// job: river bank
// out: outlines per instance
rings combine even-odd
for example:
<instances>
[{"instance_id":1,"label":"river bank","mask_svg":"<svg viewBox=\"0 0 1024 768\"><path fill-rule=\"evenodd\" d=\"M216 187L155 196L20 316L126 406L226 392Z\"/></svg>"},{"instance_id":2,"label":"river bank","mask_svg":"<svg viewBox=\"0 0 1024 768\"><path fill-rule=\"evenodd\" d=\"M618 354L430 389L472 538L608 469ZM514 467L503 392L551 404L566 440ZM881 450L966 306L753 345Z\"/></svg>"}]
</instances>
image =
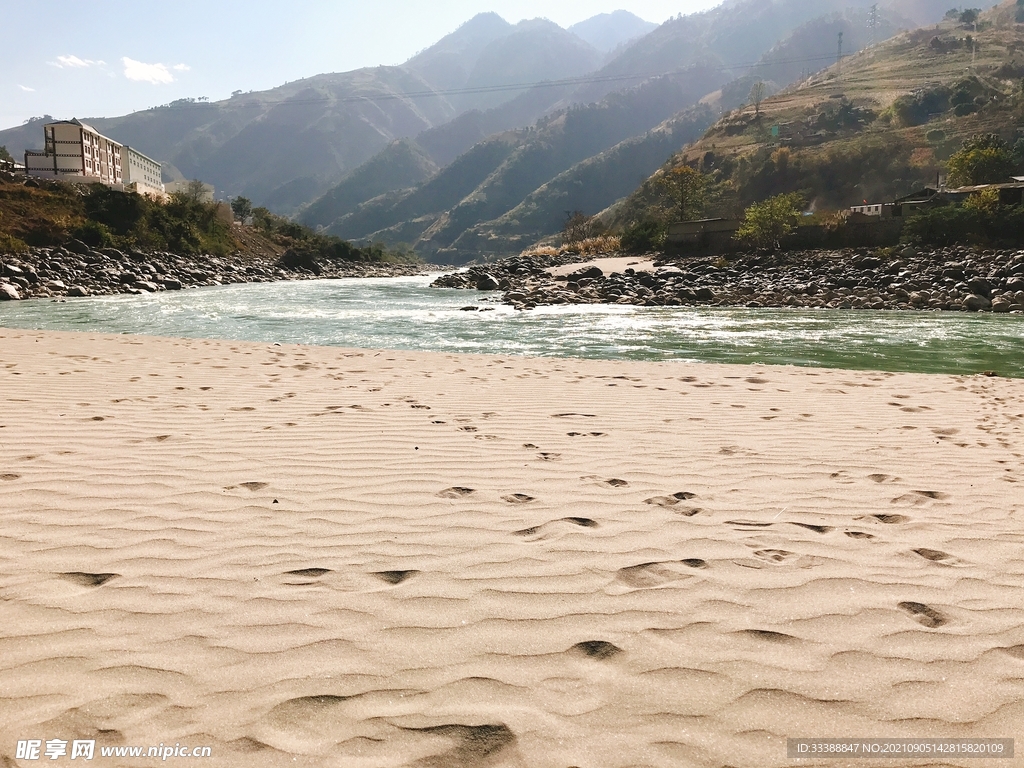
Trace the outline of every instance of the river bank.
<instances>
[{"instance_id":1,"label":"river bank","mask_svg":"<svg viewBox=\"0 0 1024 768\"><path fill-rule=\"evenodd\" d=\"M911 248L737 254L731 257L652 257L623 260L621 269L603 269L580 257L578 268L567 273L526 256L514 257L439 278L436 287L503 291L503 302L523 310L545 305L610 303L643 306L703 306L763 308L808 308L1024 312L1024 251L984 250L957 246L923 251Z\"/></svg>"},{"instance_id":2,"label":"river bank","mask_svg":"<svg viewBox=\"0 0 1024 768\"><path fill-rule=\"evenodd\" d=\"M452 268L432 265L373 262L312 261L298 257L243 254L221 257L207 255L189 256L163 252L123 251L112 248L93 249L79 242L73 241L66 246L33 248L27 253L16 256L0 254L0 301L39 298L85 297L94 295L139 294L206 286L295 280L364 277L368 278L410 276Z\"/></svg>"}]
</instances>

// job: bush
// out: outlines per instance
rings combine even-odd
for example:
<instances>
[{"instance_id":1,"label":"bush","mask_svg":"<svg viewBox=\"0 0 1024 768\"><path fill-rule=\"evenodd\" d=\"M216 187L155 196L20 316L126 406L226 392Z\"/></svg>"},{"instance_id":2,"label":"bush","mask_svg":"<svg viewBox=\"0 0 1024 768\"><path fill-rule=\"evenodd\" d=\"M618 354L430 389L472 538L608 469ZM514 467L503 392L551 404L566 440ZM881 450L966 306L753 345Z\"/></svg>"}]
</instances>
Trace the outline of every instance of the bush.
<instances>
[{"instance_id":1,"label":"bush","mask_svg":"<svg viewBox=\"0 0 1024 768\"><path fill-rule=\"evenodd\" d=\"M906 242L925 245L944 246L959 244L994 244L1019 245L1024 244L1024 211L1021 207L993 206L990 201L980 199L969 205L959 206L951 205L922 212L910 217L904 225L902 240Z\"/></svg>"},{"instance_id":2,"label":"bush","mask_svg":"<svg viewBox=\"0 0 1024 768\"><path fill-rule=\"evenodd\" d=\"M798 223L803 202L802 196L797 193L790 193L774 196L764 201L752 204L745 212L743 222L736 234L736 239L758 248L779 248L780 240L792 232Z\"/></svg>"},{"instance_id":3,"label":"bush","mask_svg":"<svg viewBox=\"0 0 1024 768\"><path fill-rule=\"evenodd\" d=\"M0 254L22 254L28 252L29 249L26 243L18 238L4 233L0 233Z\"/></svg>"},{"instance_id":4,"label":"bush","mask_svg":"<svg viewBox=\"0 0 1024 768\"><path fill-rule=\"evenodd\" d=\"M964 141L961 149L952 155L948 162L948 182L950 186L964 186L1006 182L1014 172L1016 164L1012 150L1005 140L994 134L983 134Z\"/></svg>"},{"instance_id":5,"label":"bush","mask_svg":"<svg viewBox=\"0 0 1024 768\"><path fill-rule=\"evenodd\" d=\"M634 224L627 228L620 238L620 243L622 250L631 253L644 253L662 250L665 244L666 228L663 224L653 220L645 220Z\"/></svg>"},{"instance_id":6,"label":"bush","mask_svg":"<svg viewBox=\"0 0 1024 768\"><path fill-rule=\"evenodd\" d=\"M73 237L93 248L108 247L112 245L114 241L108 228L103 224L93 220L89 220L73 231Z\"/></svg>"}]
</instances>

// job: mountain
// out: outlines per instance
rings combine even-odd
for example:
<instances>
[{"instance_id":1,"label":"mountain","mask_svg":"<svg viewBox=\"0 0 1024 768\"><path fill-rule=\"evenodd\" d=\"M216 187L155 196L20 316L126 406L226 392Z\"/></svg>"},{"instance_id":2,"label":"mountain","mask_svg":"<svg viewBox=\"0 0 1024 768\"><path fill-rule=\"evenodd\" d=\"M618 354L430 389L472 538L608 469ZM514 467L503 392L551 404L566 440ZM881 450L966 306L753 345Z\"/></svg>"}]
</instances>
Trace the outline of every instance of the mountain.
<instances>
[{"instance_id":1,"label":"mountain","mask_svg":"<svg viewBox=\"0 0 1024 768\"><path fill-rule=\"evenodd\" d=\"M835 210L862 203L888 201L934 182L949 157L972 135L997 133L1012 145L1018 138L1017 126L1024 124L1024 101L1018 84L1024 73L1024 24L1016 23L1020 6L1009 0L982 15L977 29L952 21L903 33L867 48L762 102L759 115L751 105L725 114L701 139L671 157L663 168L685 164L702 169L714 179L718 198L709 215L736 216L752 202L785 192L801 192L813 210ZM660 170L624 200L602 213L602 220L620 228L658 214L649 204Z\"/></svg>"},{"instance_id":2,"label":"mountain","mask_svg":"<svg viewBox=\"0 0 1024 768\"><path fill-rule=\"evenodd\" d=\"M353 211L364 201L393 190L413 186L433 176L439 169L424 151L415 143L407 139L401 139L392 143L385 149L347 175L342 181L303 212L302 219L306 222L332 222Z\"/></svg>"},{"instance_id":3,"label":"mountain","mask_svg":"<svg viewBox=\"0 0 1024 768\"><path fill-rule=\"evenodd\" d=\"M644 20L626 10L618 10L611 13L602 13L569 27L568 31L585 41L598 50L606 53L612 51L621 45L644 35L657 28L658 25Z\"/></svg>"},{"instance_id":4,"label":"mountain","mask_svg":"<svg viewBox=\"0 0 1024 768\"><path fill-rule=\"evenodd\" d=\"M513 27L496 13L480 13L433 45L409 59L405 64L405 68L415 73L437 90L446 91L463 88L481 54L488 45L511 34Z\"/></svg>"},{"instance_id":5,"label":"mountain","mask_svg":"<svg viewBox=\"0 0 1024 768\"><path fill-rule=\"evenodd\" d=\"M190 178L200 178L213 184L221 195L244 195L260 205L274 204L275 211L288 212L328 191L344 175L399 138L413 135L451 120L457 113L445 98L434 95L429 83L401 67L379 67L304 79L268 91L238 95L216 103L186 100L116 118L83 118L103 134L134 147ZM35 121L14 130L0 132L0 141L15 154L42 145L42 121Z\"/></svg>"},{"instance_id":6,"label":"mountain","mask_svg":"<svg viewBox=\"0 0 1024 768\"><path fill-rule=\"evenodd\" d=\"M667 156L701 136L714 120L708 107L698 106L681 112L645 134L625 140L568 168L529 194L517 205L495 219L479 223L463 232L451 247L456 254L489 253L515 253L561 230L568 212L579 211L594 215L634 190L639 181L659 168Z\"/></svg>"},{"instance_id":7,"label":"mountain","mask_svg":"<svg viewBox=\"0 0 1024 768\"><path fill-rule=\"evenodd\" d=\"M869 9L877 0L727 0L711 10L671 19L630 45L594 74L593 82L580 88L571 98L578 101L594 100L611 91L655 74L676 71L698 62L722 67L730 79L747 74L765 53L803 24L828 14L845 12L848 8ZM877 4L883 9L894 9L902 14L903 4L913 5L916 14L942 17L949 0L884 0ZM825 66L825 62L809 63L811 71Z\"/></svg>"}]
</instances>

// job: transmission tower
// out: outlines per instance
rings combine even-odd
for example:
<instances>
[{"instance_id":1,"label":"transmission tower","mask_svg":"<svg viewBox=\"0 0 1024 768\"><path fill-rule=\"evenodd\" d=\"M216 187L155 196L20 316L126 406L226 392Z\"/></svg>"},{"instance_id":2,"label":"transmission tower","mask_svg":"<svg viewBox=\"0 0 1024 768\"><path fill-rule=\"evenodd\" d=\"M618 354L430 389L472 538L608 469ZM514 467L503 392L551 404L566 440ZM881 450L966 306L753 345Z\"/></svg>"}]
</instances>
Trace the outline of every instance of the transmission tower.
<instances>
[{"instance_id":1,"label":"transmission tower","mask_svg":"<svg viewBox=\"0 0 1024 768\"><path fill-rule=\"evenodd\" d=\"M877 30L879 25L878 12L878 5L874 4L871 8L869 20L869 26L871 30L871 44L874 45L877 43Z\"/></svg>"}]
</instances>

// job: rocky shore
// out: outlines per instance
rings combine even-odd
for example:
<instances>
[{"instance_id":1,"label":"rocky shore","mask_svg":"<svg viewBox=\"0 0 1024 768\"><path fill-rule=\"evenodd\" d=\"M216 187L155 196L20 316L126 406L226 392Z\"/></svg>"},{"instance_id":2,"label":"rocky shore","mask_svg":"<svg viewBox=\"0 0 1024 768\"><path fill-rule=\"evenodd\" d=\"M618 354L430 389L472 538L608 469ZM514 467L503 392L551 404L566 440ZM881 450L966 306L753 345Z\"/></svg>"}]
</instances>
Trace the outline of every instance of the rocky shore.
<instances>
[{"instance_id":1,"label":"rocky shore","mask_svg":"<svg viewBox=\"0 0 1024 768\"><path fill-rule=\"evenodd\" d=\"M555 304L611 303L644 306L682 306L831 308L842 309L1024 312L1024 251L953 247L920 251L915 248L738 254L728 257L658 257L649 271L629 268L606 275L598 266L584 264L572 274L556 277L549 272L551 259L581 261L580 257L515 257L438 278L432 286L503 292L503 302L524 310Z\"/></svg>"},{"instance_id":2,"label":"rocky shore","mask_svg":"<svg viewBox=\"0 0 1024 768\"><path fill-rule=\"evenodd\" d=\"M406 265L385 263L317 262L287 253L279 258L244 255L225 257L203 256L189 257L162 252L122 251L110 248L92 249L80 242L74 241L62 247L34 248L28 253L15 256L0 254L0 301L39 298L83 297L92 295L137 294L226 284L351 277L391 277L421 274L429 268L421 264ZM442 268L430 266L431 271Z\"/></svg>"}]
</instances>

